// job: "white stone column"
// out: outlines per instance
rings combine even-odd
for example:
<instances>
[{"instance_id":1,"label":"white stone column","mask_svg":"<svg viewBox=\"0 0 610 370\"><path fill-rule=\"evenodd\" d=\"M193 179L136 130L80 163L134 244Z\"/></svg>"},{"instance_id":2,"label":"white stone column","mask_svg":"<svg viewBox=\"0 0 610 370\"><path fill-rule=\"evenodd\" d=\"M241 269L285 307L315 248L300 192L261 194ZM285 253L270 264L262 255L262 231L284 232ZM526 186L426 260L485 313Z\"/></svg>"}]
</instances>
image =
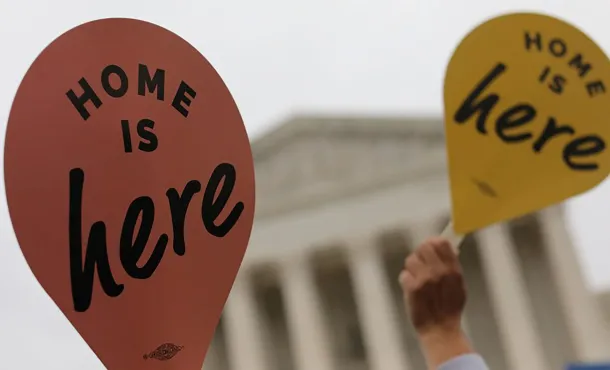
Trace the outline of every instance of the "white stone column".
<instances>
[{"instance_id":1,"label":"white stone column","mask_svg":"<svg viewBox=\"0 0 610 370\"><path fill-rule=\"evenodd\" d=\"M219 344L216 335L212 340L208 349L206 355L203 365L202 370L221 370L221 360L219 350Z\"/></svg>"},{"instance_id":2,"label":"white stone column","mask_svg":"<svg viewBox=\"0 0 610 370\"><path fill-rule=\"evenodd\" d=\"M544 239L544 247L550 263L554 281L557 285L565 319L567 323L578 360L591 362L610 360L610 336L601 312L601 308L592 293L588 288L581 272L581 267L570 236L566 228L561 207L555 206L541 211L539 221Z\"/></svg>"},{"instance_id":3,"label":"white stone column","mask_svg":"<svg viewBox=\"0 0 610 370\"><path fill-rule=\"evenodd\" d=\"M284 262L281 267L281 280L291 347L295 362L296 370L333 370L333 362L328 333L328 329L323 319L322 306L315 282L314 272L311 267L307 258L303 256L298 257Z\"/></svg>"},{"instance_id":4,"label":"white stone column","mask_svg":"<svg viewBox=\"0 0 610 370\"><path fill-rule=\"evenodd\" d=\"M392 294L384 270L383 260L374 238L369 236L356 240L351 240L348 251L350 274L352 279L359 317L362 324L362 328L369 361L370 370L409 370L407 356L402 345L401 333L399 329L399 321L396 317L397 313L392 298Z\"/></svg>"},{"instance_id":5,"label":"white stone column","mask_svg":"<svg viewBox=\"0 0 610 370\"><path fill-rule=\"evenodd\" d=\"M249 279L239 274L232 288L223 313L223 320L229 364L232 370L268 370L265 351L265 337L263 333L264 328L261 322L259 312L254 295L254 290Z\"/></svg>"},{"instance_id":6,"label":"white stone column","mask_svg":"<svg viewBox=\"0 0 610 370\"><path fill-rule=\"evenodd\" d=\"M508 228L505 224L491 226L482 230L475 235L478 241L483 270L490 287L490 294L500 330L501 339L504 345L510 369L549 370L543 351L528 297L526 288L519 269L518 260L512 245Z\"/></svg>"}]
</instances>

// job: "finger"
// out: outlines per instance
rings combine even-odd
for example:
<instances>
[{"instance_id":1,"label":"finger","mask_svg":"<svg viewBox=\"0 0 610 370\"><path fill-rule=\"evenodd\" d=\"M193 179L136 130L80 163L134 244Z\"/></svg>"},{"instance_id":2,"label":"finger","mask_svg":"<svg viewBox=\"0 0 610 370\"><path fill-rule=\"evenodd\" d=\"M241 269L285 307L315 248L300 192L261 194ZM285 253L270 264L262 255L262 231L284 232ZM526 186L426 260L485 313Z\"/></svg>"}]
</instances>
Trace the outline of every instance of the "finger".
<instances>
[{"instance_id":1,"label":"finger","mask_svg":"<svg viewBox=\"0 0 610 370\"><path fill-rule=\"evenodd\" d=\"M405 268L406 270L415 277L417 278L417 276L422 274L425 270L425 265L418 255L417 253L413 253L406 259Z\"/></svg>"},{"instance_id":2,"label":"finger","mask_svg":"<svg viewBox=\"0 0 610 370\"><path fill-rule=\"evenodd\" d=\"M404 287L405 283L406 276L408 272L407 271L403 269L400 273L398 277L398 283L402 286Z\"/></svg>"},{"instance_id":3,"label":"finger","mask_svg":"<svg viewBox=\"0 0 610 370\"><path fill-rule=\"evenodd\" d=\"M434 269L442 268L443 263L436 251L435 246L435 241L431 241L424 244L419 248L417 252L419 257L429 268Z\"/></svg>"},{"instance_id":4,"label":"finger","mask_svg":"<svg viewBox=\"0 0 610 370\"><path fill-rule=\"evenodd\" d=\"M459 266L459 262L458 258L451 245L449 241L445 239L440 239L435 241L434 245L434 249L436 254L443 263L449 266Z\"/></svg>"},{"instance_id":5,"label":"finger","mask_svg":"<svg viewBox=\"0 0 610 370\"><path fill-rule=\"evenodd\" d=\"M411 257L413 253L409 253L405 259L403 265L403 269L407 269L407 265L410 257Z\"/></svg>"},{"instance_id":6,"label":"finger","mask_svg":"<svg viewBox=\"0 0 610 370\"><path fill-rule=\"evenodd\" d=\"M402 270L400 274L398 279L401 286L404 291L409 292L414 290L415 289L416 281L415 277L408 271L406 270Z\"/></svg>"},{"instance_id":7,"label":"finger","mask_svg":"<svg viewBox=\"0 0 610 370\"><path fill-rule=\"evenodd\" d=\"M417 255L420 260L424 263L427 263L424 256L419 252L427 246L428 246L429 249L429 244L435 239L433 238L429 238L427 239L426 239L415 248L415 250L407 257L411 257L411 255ZM406 269L407 265L408 258L405 261L405 267Z\"/></svg>"}]
</instances>

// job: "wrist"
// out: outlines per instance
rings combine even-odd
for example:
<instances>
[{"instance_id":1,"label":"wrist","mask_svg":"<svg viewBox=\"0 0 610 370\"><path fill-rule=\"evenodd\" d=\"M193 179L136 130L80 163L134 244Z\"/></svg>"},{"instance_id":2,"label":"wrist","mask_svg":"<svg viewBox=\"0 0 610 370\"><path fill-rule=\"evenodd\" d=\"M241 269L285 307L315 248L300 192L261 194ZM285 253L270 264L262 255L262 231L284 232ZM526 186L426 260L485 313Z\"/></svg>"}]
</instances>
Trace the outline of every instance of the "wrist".
<instances>
[{"instance_id":1,"label":"wrist","mask_svg":"<svg viewBox=\"0 0 610 370\"><path fill-rule=\"evenodd\" d=\"M429 368L435 369L444 363L456 357L466 354L474 352L467 337L460 327L455 329L437 328L439 329L432 329L418 335L420 345L428 363Z\"/></svg>"}]
</instances>

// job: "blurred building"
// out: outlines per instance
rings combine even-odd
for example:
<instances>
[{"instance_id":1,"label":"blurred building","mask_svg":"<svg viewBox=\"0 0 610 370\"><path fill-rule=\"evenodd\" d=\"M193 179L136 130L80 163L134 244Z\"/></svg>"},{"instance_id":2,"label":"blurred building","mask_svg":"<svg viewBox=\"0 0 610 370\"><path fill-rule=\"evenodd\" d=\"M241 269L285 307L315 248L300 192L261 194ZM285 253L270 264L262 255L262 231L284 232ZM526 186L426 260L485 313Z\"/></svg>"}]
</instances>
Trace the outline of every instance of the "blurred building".
<instances>
[{"instance_id":1,"label":"blurred building","mask_svg":"<svg viewBox=\"0 0 610 370\"><path fill-rule=\"evenodd\" d=\"M257 186L256 218L250 246L205 361L204 370L425 370L424 361L406 317L397 278L407 252L424 238L442 231L450 214L443 127L439 119L302 117L285 124L253 143ZM494 370L561 370L568 361L610 359L610 338L596 300L586 288L573 246L565 227L562 207L553 207L506 224L489 227L466 239L460 257L464 266L469 295L465 324L469 335Z\"/></svg>"},{"instance_id":2,"label":"blurred building","mask_svg":"<svg viewBox=\"0 0 610 370\"><path fill-rule=\"evenodd\" d=\"M602 310L605 315L604 316L606 322L609 328L610 326L610 290L609 290L599 294L599 299L600 303L602 306Z\"/></svg>"}]
</instances>

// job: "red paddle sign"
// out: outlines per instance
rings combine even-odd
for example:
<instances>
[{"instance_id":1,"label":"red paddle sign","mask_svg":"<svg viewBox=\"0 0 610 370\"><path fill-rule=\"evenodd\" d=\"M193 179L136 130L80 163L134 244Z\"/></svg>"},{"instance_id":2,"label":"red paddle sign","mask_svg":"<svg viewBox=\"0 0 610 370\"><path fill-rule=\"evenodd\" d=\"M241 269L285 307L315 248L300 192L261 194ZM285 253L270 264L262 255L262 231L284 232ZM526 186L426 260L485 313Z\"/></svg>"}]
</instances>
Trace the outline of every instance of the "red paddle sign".
<instances>
[{"instance_id":1,"label":"red paddle sign","mask_svg":"<svg viewBox=\"0 0 610 370\"><path fill-rule=\"evenodd\" d=\"M175 34L156 25L132 19L106 19L83 24L60 36L39 55L25 76L13 102L6 135L5 154L5 182L10 215L21 249L34 275L109 370L167 369L200 370L216 325L246 249L254 217L254 167L249 141L240 115L233 98L216 71L196 49Z\"/></svg>"}]
</instances>

